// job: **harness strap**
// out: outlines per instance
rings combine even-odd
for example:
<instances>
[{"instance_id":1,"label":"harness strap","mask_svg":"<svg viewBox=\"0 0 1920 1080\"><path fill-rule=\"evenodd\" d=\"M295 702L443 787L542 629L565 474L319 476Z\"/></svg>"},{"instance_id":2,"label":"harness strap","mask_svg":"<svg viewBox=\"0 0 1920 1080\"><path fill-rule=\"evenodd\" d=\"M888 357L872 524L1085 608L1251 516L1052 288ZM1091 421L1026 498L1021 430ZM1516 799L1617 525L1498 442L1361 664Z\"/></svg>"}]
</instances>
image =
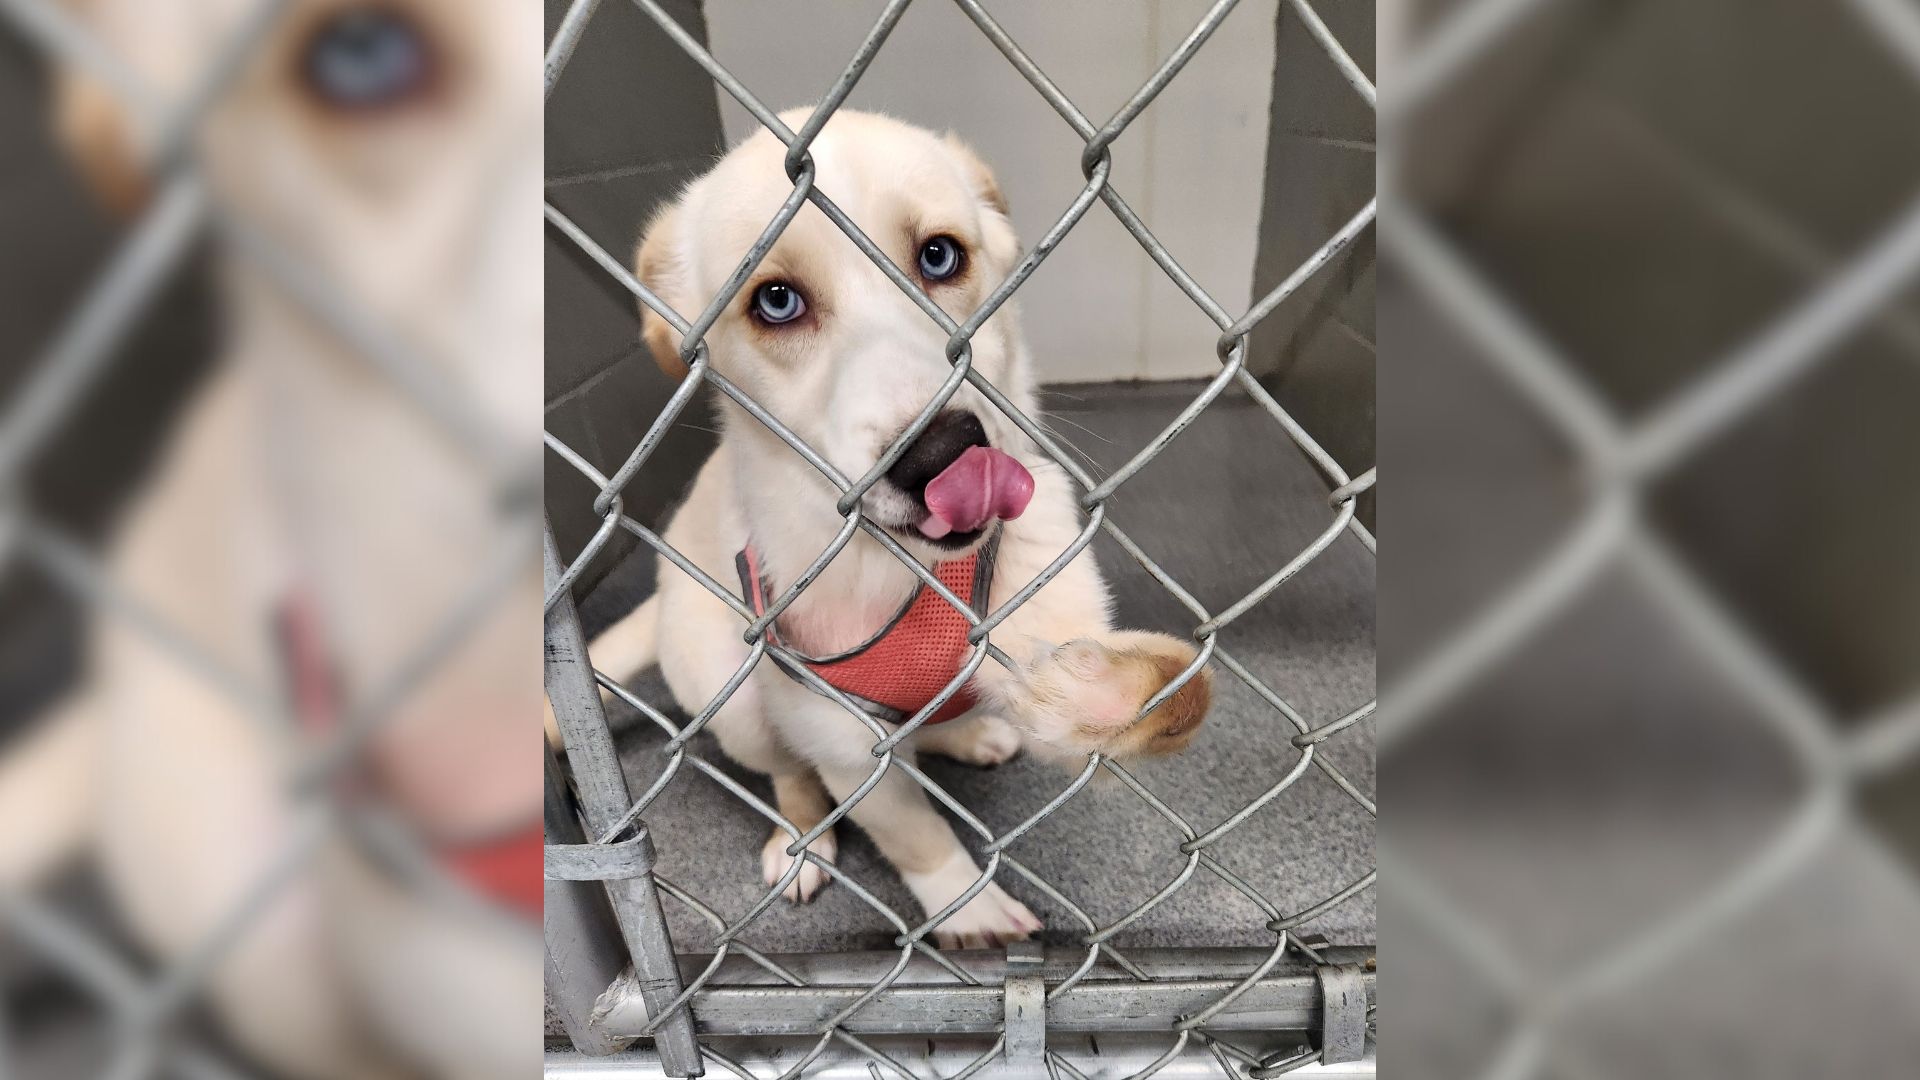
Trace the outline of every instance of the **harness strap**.
<instances>
[{"instance_id":1,"label":"harness strap","mask_svg":"<svg viewBox=\"0 0 1920 1080\"><path fill-rule=\"evenodd\" d=\"M835 666L864 656L887 640L911 614L929 590L921 581L895 614L861 644L823 658L799 654L799 659L822 679L875 718L894 724L906 724L918 710L905 710L875 701L842 676ZM977 616L987 609L999 539L997 533L979 550L965 559L936 564L933 569L936 577L960 564L971 563L969 609ZM756 616L764 614L768 606L767 594L771 591L761 571L758 556L750 544L736 554L736 566L742 585L743 599ZM963 686L925 722L932 725L963 715L977 703L970 686ZM943 655L933 660L941 665L940 680L943 685L959 673L964 662ZM828 696L785 665L776 665L790 678L818 695ZM768 643L778 645L777 621L766 629ZM945 598L935 595L930 602L946 605Z\"/></svg>"}]
</instances>

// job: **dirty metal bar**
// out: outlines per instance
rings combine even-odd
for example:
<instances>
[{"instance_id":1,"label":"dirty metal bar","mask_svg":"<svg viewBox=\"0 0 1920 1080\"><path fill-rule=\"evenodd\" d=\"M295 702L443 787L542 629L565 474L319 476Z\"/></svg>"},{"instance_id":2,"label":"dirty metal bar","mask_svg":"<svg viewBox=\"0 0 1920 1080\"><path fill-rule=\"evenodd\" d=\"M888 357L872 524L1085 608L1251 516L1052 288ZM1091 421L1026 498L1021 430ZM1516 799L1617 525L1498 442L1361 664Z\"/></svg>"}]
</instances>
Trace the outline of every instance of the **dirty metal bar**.
<instances>
[{"instance_id":1,"label":"dirty metal bar","mask_svg":"<svg viewBox=\"0 0 1920 1080\"><path fill-rule=\"evenodd\" d=\"M1268 958L1271 949L1254 947L1204 947L1196 948L1127 948L1125 957L1149 979L1243 978ZM896 951L866 952L774 953L767 958L807 983L831 984L837 981L871 979L890 970L899 957ZM1010 964L1003 950L944 950L941 956L978 982L999 985L1012 970L1015 974L1030 973L1026 964ZM1043 948L1036 973L1049 983L1061 982L1079 969L1087 957L1084 947ZM788 986L757 963L741 957L729 957L716 973L716 984ZM1314 953L1327 963L1371 966L1376 952L1372 946L1329 945L1312 941ZM938 963L916 955L900 973L903 984L953 983L955 977ZM1291 951L1272 971L1276 974L1312 970L1305 956ZM1088 973L1089 978L1133 977L1130 973L1104 960ZM682 957L682 970L690 974L703 970L712 958L708 953Z\"/></svg>"},{"instance_id":2,"label":"dirty metal bar","mask_svg":"<svg viewBox=\"0 0 1920 1080\"><path fill-rule=\"evenodd\" d=\"M1363 1056L1370 994L1364 969L1360 965L1344 964L1319 965L1315 974L1321 985L1322 1014L1311 1045L1319 1051L1323 1062L1357 1061Z\"/></svg>"},{"instance_id":3,"label":"dirty metal bar","mask_svg":"<svg viewBox=\"0 0 1920 1080\"><path fill-rule=\"evenodd\" d=\"M545 883L544 902L545 981L549 998L573 1045L585 1054L604 1055L624 1048L631 1040L613 1036L591 1025L593 1011L603 993L621 973L626 951L604 889L594 882L547 879ZM545 843L549 846L583 844L586 839L559 763L549 747L545 751Z\"/></svg>"},{"instance_id":4,"label":"dirty metal bar","mask_svg":"<svg viewBox=\"0 0 1920 1080\"><path fill-rule=\"evenodd\" d=\"M1049 1052L1085 1076L1114 1077L1134 1076L1164 1054L1171 1044L1170 1034L1152 1033L1060 1036L1050 1040ZM954 1077L993 1044L992 1035L943 1037L869 1036L861 1041L922 1076ZM649 1080L663 1076L657 1057L645 1048L639 1048L608 1058L593 1058L566 1050L549 1051L545 1060L545 1080ZM711 1046L754 1077L779 1077L807 1055L818 1038L714 1039ZM1201 1039L1196 1038L1152 1075L1158 1080L1221 1080L1220 1065ZM870 1080L869 1059L847 1046L834 1044L807 1067L806 1080ZM1287 1075L1292 1080L1369 1080L1377 1075L1371 1044L1361 1062L1308 1065ZM1298 1047L1299 1038L1283 1033L1244 1032L1227 1036L1233 1045L1257 1059ZM970 1075L972 1080L1030 1080L1050 1073L997 1058ZM1057 1074L1063 1078L1075 1075L1063 1069Z\"/></svg>"},{"instance_id":5,"label":"dirty metal bar","mask_svg":"<svg viewBox=\"0 0 1920 1080\"><path fill-rule=\"evenodd\" d=\"M594 836L602 836L622 818L632 800L609 732L572 595L564 591L547 611L545 627L545 679L547 696L561 734L585 824ZM650 873L604 881L604 888L634 967L641 1007L650 1014L674 1002L683 988L658 893ZM669 1076L700 1076L704 1069L690 1018L684 1009L661 1024L653 1034ZM549 523L544 532L544 590L553 592L565 570ZM650 866L650 845L641 857Z\"/></svg>"},{"instance_id":6,"label":"dirty metal bar","mask_svg":"<svg viewBox=\"0 0 1920 1080\"><path fill-rule=\"evenodd\" d=\"M1007 951L1008 969L1004 984L1004 1006L1005 1056L1009 1063L1039 1067L1045 1059L1047 1016L1046 982L1039 974L1044 962L1044 948L1036 942L1023 941L1010 944Z\"/></svg>"},{"instance_id":7,"label":"dirty metal bar","mask_svg":"<svg viewBox=\"0 0 1920 1080\"><path fill-rule=\"evenodd\" d=\"M545 622L545 690L565 747L566 761L590 837L599 837L629 808L630 796L606 720L587 652L586 643L571 596L562 596L548 611ZM543 540L544 576L543 592L551 593L565 572L549 522Z\"/></svg>"},{"instance_id":8,"label":"dirty metal bar","mask_svg":"<svg viewBox=\"0 0 1920 1080\"><path fill-rule=\"evenodd\" d=\"M1128 950L1128 956L1151 980L1141 981L1113 967L1099 966L1074 986L1045 1003L1045 1030L1051 1033L1169 1030L1176 1021L1213 1003L1265 960L1270 950L1250 949ZM811 985L793 986L772 979L763 967L732 956L691 1000L702 1035L774 1036L816 1034L824 1021L869 990L899 958L896 952L780 956L774 960ZM1037 978L1049 988L1068 977L1086 958L1083 949L1049 949L1035 964L1010 964L1004 953L969 950L944 954L983 985L964 985L930 961L917 957L893 984L843 1023L855 1033L1000 1033L1008 1018L1004 986L1009 979ZM1290 955L1206 1025L1210 1031L1256 1030L1319 1031L1323 1020L1321 983L1313 963ZM605 1001L604 1027L614 1034L636 1034L648 1024L645 1004L615 990ZM1367 968L1372 949L1343 947L1321 950L1330 962L1355 966L1366 998L1371 999L1375 975ZM703 970L711 956L683 956L683 971Z\"/></svg>"}]
</instances>

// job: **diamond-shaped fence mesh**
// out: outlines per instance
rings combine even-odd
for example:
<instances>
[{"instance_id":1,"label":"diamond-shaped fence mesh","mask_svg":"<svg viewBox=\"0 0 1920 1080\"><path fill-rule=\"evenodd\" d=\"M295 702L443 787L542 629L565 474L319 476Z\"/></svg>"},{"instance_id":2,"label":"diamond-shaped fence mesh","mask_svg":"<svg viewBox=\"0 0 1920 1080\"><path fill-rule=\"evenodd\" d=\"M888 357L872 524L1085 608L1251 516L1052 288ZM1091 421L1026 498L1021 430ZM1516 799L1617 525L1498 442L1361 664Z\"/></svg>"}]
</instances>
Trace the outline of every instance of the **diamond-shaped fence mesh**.
<instances>
[{"instance_id":1,"label":"diamond-shaped fence mesh","mask_svg":"<svg viewBox=\"0 0 1920 1080\"><path fill-rule=\"evenodd\" d=\"M835 1045L862 1058L872 1075L919 1075L859 1034L973 1032L995 1038L957 1072L964 1076L1000 1063L1032 1075L1085 1075L1071 1054L1044 1047L1045 1036L1093 994L1109 995L1110 1012L1073 1030L1119 1031L1121 1014L1162 1036L1128 1071L1144 1077L1194 1053L1228 1076L1274 1076L1347 1054L1322 1044L1327 1025L1353 1024L1351 1043L1371 1033L1371 949L1333 949L1294 930L1374 885L1371 871L1299 911L1281 909L1218 855L1218 841L1249 824L1314 768L1371 816L1374 800L1318 750L1373 714L1372 701L1335 716L1309 718L1231 650L1232 625L1346 534L1371 554L1375 540L1355 516L1355 499L1374 485L1374 469L1350 476L1246 369L1248 334L1373 223L1372 201L1245 313L1228 312L1188 274L1110 182L1113 144L1197 55L1237 5L1216 2L1144 84L1103 124L1090 119L979 2L956 0L966 16L1083 142L1084 187L977 310L961 321L947 316L818 185L809 147L883 48L910 0L889 2L805 123L794 131L656 2L636 5L726 92L784 144L792 192L719 292L698 311L675 311L551 203L547 221L680 335L687 374L645 435L610 475L550 433L547 447L593 483L600 526L576 558L564 564L549 535L547 560L548 686L588 833L556 846L549 817L548 878L604 882L638 975L570 1018L558 1003L576 1047L603 1053L632 1037L652 1037L651 1064L679 1076L710 1068L755 1076L719 1036L805 1032L809 1044L773 1071L799 1076ZM1239 680L1265 703L1295 753L1262 793L1220 821L1194 821L1118 762L1097 753L1035 814L998 832L895 749L985 664L1012 662L994 646L991 632L1103 532L1189 613L1198 658L1145 706L1144 716L1210 664ZM1219 371L1152 441L1106 477L1092 476L1049 431L971 367L970 340L1099 201L1218 331ZM713 365L704 336L803 205L823 212L947 336L951 375L865 476L846 477ZM976 388L1076 483L1088 521L1042 572L992 611L973 612L860 510L861 498L964 384ZM1233 603L1210 611L1109 517L1108 500L1227 393L1244 394L1329 481L1324 530ZM623 509L622 494L703 386L723 394L820 472L838 492L842 529L795 582L756 616L735 593ZM871 537L969 620L970 659L934 701L896 729L871 718L767 634L769 626L859 532ZM721 693L683 723L590 665L569 587L623 529L734 610L751 651ZM846 708L872 734L874 766L866 781L812 829L801 829L690 746L732 693L762 664L778 665ZM911 781L976 835L987 858L979 879L943 910L917 919L888 905L806 846L846 815L891 769ZM1180 833L1181 869L1118 919L1095 920L1082 898L1021 860L1021 840L1104 771ZM744 912L723 912L651 868L653 846L694 839L647 833L647 812L688 771L705 776L790 837L791 868ZM801 871L804 860L854 893L894 930L896 949L807 975L741 941ZM983 967L934 950L928 934L995 879L1022 881L1071 914L1080 933L1070 960L1038 953ZM1137 960L1118 944L1138 921L1204 873L1222 881L1264 913L1271 948L1229 960L1219 949ZM665 733L655 773L627 782L608 730L598 691L609 691ZM1275 1002L1291 992L1308 1009L1290 1021L1265 1021L1302 1031L1296 1051L1247 1050L1226 1020L1251 1001ZM661 916L662 904L683 905L713 928L711 959L684 978ZM1305 0L1290 0L1287 16L1300 20L1356 95L1372 106L1375 89ZM599 2L575 0L547 51L548 95L586 34ZM554 905L549 893L549 992L566 998L581 973L556 975ZM758 1024L727 1010L744 983L760 991ZM1326 979L1355 976L1356 997ZM1029 992L1031 1019L1010 1019Z\"/></svg>"},{"instance_id":2,"label":"diamond-shaped fence mesh","mask_svg":"<svg viewBox=\"0 0 1920 1080\"><path fill-rule=\"evenodd\" d=\"M127 1079L162 1074L222 1080L251 1074L224 1039L204 1037L207 987L219 968L274 915L277 905L331 844L344 841L413 888L470 913L486 908L430 852L428 841L361 797L346 798L344 779L397 710L529 575L535 532L525 440L501 429L434 353L395 328L294 242L247 218L208 173L197 141L217 111L243 93L239 83L297 6L286 0L262 0L242 6L220 45L178 93L161 91L72 6L55 0L5 0L0 20L56 72L78 73L107 89L115 107L135 119L137 165L151 193L110 256L0 405L0 569L42 576L74 599L88 620L128 627L264 731L278 748L304 748L285 757L288 826L257 877L238 889L205 935L161 955L127 947L124 923L36 892L0 888L0 933L8 945L53 969L99 1009L100 1025L81 1038L90 1056L104 1046L104 1075ZM276 293L363 366L381 392L393 395L469 463L500 514L497 546L454 602L427 621L431 628L370 678L339 687L338 723L312 746L297 725L296 689L237 663L233 640L209 642L130 588L104 555L32 505L28 475L92 393L116 376L115 362L154 302L197 244L205 241ZM0 1076L14 1075L11 1054L25 1043L24 1031L0 1040ZM136 702L162 724L179 718L157 702ZM297 455L305 449L285 435L267 451ZM276 365L283 356L250 356L243 362ZM8 829L37 829L32 817L8 822ZM245 640L263 627L228 628Z\"/></svg>"},{"instance_id":3,"label":"diamond-shaped fence mesh","mask_svg":"<svg viewBox=\"0 0 1920 1080\"><path fill-rule=\"evenodd\" d=\"M1867 236L1856 255L1832 268L1674 393L1628 415L1539 323L1533 305L1495 277L1420 195L1400 187L1410 171L1391 163L1382 173L1391 221L1381 240L1389 261L1552 436L1571 461L1583 503L1569 526L1446 638L1389 680L1380 729L1383 756L1416 746L1416 735L1466 740L1472 719L1448 708L1528 662L1528 646L1613 575L1624 574L1656 608L1655 620L1695 644L1716 685L1732 688L1755 739L1784 747L1804 782L1766 837L1698 893L1667 905L1585 963L1531 962L1502 922L1424 872L1414 855L1381 842L1401 910L1443 944L1443 957L1490 991L1502 1015L1466 1076L1603 1075L1609 1067L1569 1028L1608 1001L1652 995L1662 979L1694 979L1680 970L1687 947L1781 894L1798 875L1828 876L1818 860L1861 824L1849 804L1875 778L1911 766L1920 750L1920 703L1911 697L1862 718L1843 715L1808 688L1790 656L1764 641L1686 559L1650 507L1658 484L1703 456L1715 439L1762 415L1824 367L1838 364L1849 338L1894 308L1920 271L1920 205L1912 196ZM1418 125L1476 72L1539 43L1520 44L1537 19L1572 8L1542 0L1478 0L1449 6L1403 54L1383 109L1389 147L1401 148L1394 125ZM1821 19L1857 20L1859 31L1920 80L1920 8L1904 0L1853 0L1824 9ZM1725 213L1766 236L1792 235L1789 223L1738 205ZM1621 1049L1634 1070L1649 1068L1648 1046ZM1665 1037L1700 1047L1701 1035L1677 1024ZM1692 981L1688 993L1715 996L1723 988ZM1714 188L1708 197L1733 202L1726 189ZM1751 41L1728 48L1740 60ZM1750 1019L1741 1040L1759 1038Z\"/></svg>"}]
</instances>

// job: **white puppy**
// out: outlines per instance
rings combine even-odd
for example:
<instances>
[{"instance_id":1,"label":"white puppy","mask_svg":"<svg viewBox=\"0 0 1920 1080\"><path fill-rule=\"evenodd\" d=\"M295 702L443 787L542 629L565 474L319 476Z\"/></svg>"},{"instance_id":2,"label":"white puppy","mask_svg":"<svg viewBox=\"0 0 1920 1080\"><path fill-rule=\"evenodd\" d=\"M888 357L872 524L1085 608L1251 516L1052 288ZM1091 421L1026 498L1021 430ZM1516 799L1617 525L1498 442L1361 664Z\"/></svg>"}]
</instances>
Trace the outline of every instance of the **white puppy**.
<instances>
[{"instance_id":1,"label":"white puppy","mask_svg":"<svg viewBox=\"0 0 1920 1080\"><path fill-rule=\"evenodd\" d=\"M950 375L945 334L811 203L801 210L706 337L714 365L849 479L866 473ZM1175 752L1191 739L1210 702L1204 671L1143 720L1139 710L1196 657L1191 645L1165 635L1112 629L1108 593L1090 552L1083 552L990 634L1019 669L987 659L953 702L903 746L985 766L1008 760L1024 744L1055 757ZM1083 526L1069 478L976 389L965 385L864 499L863 511L983 615L1003 604L1070 546ZM1010 273L1021 252L993 175L964 144L879 115L840 111L811 146L819 186L956 321L965 320ZM777 643L820 662L813 669L890 724L908 718L961 670L969 624L874 539L859 532L775 623ZM766 427L726 399L723 436L664 538L715 579L739 585L756 611L788 589L845 526L832 485ZM710 727L729 756L770 776L780 811L803 830L814 827L873 772L872 735L856 716L766 659L715 715ZM718 291L791 190L780 142L764 131L744 141L653 220L638 251L638 276L677 312L697 313ZM675 699L689 714L702 711L749 656L740 616L691 577L662 561L658 593L592 645L597 666L622 678L657 660ZM892 768L851 810L930 914L948 906L977 880L981 871L921 788ZM971 338L973 367L1028 415L1037 415L1031 360L1009 303ZM1034 914L995 884L978 893L934 931L942 946L983 946L1023 938L1041 927ZM670 373L682 372L679 334L649 311L643 329L650 350ZM776 830L762 854L770 885L789 872L788 835ZM826 878L809 863L787 888L789 899L807 900ZM811 850L830 860L836 848L830 831ZM782 118L796 130L808 115L801 109Z\"/></svg>"}]
</instances>

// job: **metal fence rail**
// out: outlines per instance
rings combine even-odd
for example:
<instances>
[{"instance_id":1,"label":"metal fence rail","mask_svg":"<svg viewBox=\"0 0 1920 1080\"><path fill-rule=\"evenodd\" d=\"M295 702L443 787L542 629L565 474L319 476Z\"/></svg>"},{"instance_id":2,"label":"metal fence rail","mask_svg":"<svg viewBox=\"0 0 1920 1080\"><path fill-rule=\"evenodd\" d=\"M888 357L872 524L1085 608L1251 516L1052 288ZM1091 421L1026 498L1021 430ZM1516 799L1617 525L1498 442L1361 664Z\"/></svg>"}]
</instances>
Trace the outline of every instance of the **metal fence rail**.
<instances>
[{"instance_id":1,"label":"metal fence rail","mask_svg":"<svg viewBox=\"0 0 1920 1080\"><path fill-rule=\"evenodd\" d=\"M24 477L93 388L113 375L113 357L195 244L209 236L365 362L378 379L474 464L503 509L495 556L418 643L341 704L345 723L286 779L297 803L283 848L207 936L150 975L120 947L116 935L35 895L0 891L0 933L70 979L101 1010L111 1051L105 1075L130 1080L161 1073L211 1080L231 1080L249 1073L184 1029L214 973L330 840L346 838L409 881L455 902L469 902L463 885L453 880L415 837L396 829L370 840L357 809L341 799L333 777L360 764L362 751L403 700L527 572L535 533L526 447L493 424L433 357L402 337L294 248L227 206L195 155L192 142L294 5L287 0L258 0L243 12L223 43L177 98L161 94L59 0L0 0L0 19L56 68L69 68L99 81L148 137L136 150L154 195L0 410L0 570L10 562L46 576L98 619L123 619L289 746L298 742L288 693L229 665L215 651L124 589L94 551L42 516L26 499ZM8 1038L0 1038L0 1076L11 1075Z\"/></svg>"},{"instance_id":2,"label":"metal fence rail","mask_svg":"<svg viewBox=\"0 0 1920 1080\"><path fill-rule=\"evenodd\" d=\"M1575 361L1532 326L1525 305L1484 274L1417 199L1397 192L1398 170L1382 170L1394 218L1382 240L1393 262L1568 450L1586 497L1572 524L1536 559L1392 684L1380 731L1383 755L1447 716L1447 706L1522 650L1606 573L1623 573L1658 604L1658 618L1701 643L1700 657L1793 757L1804 778L1796 806L1766 838L1700 895L1674 905L1588 964L1529 964L1502 932L1381 842L1405 911L1450 944L1450 954L1510 1011L1477 1076L1514 1077L1585 1056L1557 1027L1567 1018L1613 997L1645 992L1677 961L1681 946L1775 896L1843 834L1864 828L1848 804L1871 780L1911 766L1920 754L1920 698L1910 697L1870 716L1845 718L1818 700L1781 655L1758 640L1641 509L1653 487L1841 353L1839 345L1886 312L1920 272L1920 197L1911 196L1860 251L1683 387L1630 418L1608 401ZM1446 13L1406 54L1386 103L1386 124L1408 124L1555 6L1552 0L1474 0ZM1920 9L1905 0L1849 0L1833 7L1831 18L1850 19L1920 81ZM1735 191L1716 189L1707 194L1751 209L1750 231L1794 231L1793 224L1753 207Z\"/></svg>"},{"instance_id":3,"label":"metal fence rail","mask_svg":"<svg viewBox=\"0 0 1920 1080\"><path fill-rule=\"evenodd\" d=\"M676 312L550 203L547 220L679 334L687 374L642 439L609 476L550 433L546 445L594 484L600 526L573 562L561 566L549 535L546 592L550 691L590 837L548 846L549 896L549 953L580 957L582 941L613 936L578 883L607 882L612 922L631 947L638 978L581 989L593 965L580 965L550 990L577 1049L606 1051L609 1038L652 1037L653 1050L620 1059L685 1077L713 1065L739 1076L796 1075L851 1053L870 1075L917 1076L868 1035L876 1031L986 1031L993 1041L942 1075L967 1076L1003 1059L1016 1075L1084 1075L1065 1045L1049 1045L1049 1035L1071 1030L1117 1030L1119 1011L1161 1035L1135 1051L1136 1076L1201 1062L1209 1075L1270 1077L1321 1062L1358 1061L1372 1026L1372 950L1340 951L1292 931L1374 884L1372 871L1303 910L1283 911L1231 869L1212 849L1315 767L1371 815L1374 801L1316 749L1373 714L1371 701L1337 717L1307 719L1223 645L1232 624L1348 532L1371 552L1375 540L1355 517L1355 499L1374 484L1374 469L1351 477L1243 367L1249 332L1373 222L1372 201L1245 314L1229 313L1195 281L1110 184L1111 147L1228 18L1238 0L1219 0L1113 117L1096 125L976 0L955 0L967 17L1082 140L1084 187L977 311L959 323L945 315L817 186L809 146L872 63L911 0L890 1L811 116L794 132L653 0L633 0L662 31L784 144L792 192L720 292L698 312ZM986 662L1007 662L991 644L991 631L1102 532L1112 538L1191 614L1198 659L1145 707L1149 712L1210 662L1234 673L1287 724L1296 757L1262 794L1220 822L1192 822L1118 763L1097 754L1034 816L998 834L894 749ZM872 537L969 618L975 650L967 666L925 710L893 733L843 700L874 736L874 773L818 826L804 832L688 745L758 663L774 662L832 696L794 655L768 640L764 631L859 530ZM1219 329L1220 370L1156 437L1108 477L1094 477L971 366L970 338L1098 202L1102 202L1169 278ZM870 471L845 478L711 365L705 334L804 203L825 213L947 336L952 375ZM860 499L965 382L977 388L1077 483L1088 521L1072 544L1000 608L981 617L961 606L882 529L860 514ZM1231 387L1249 396L1329 481L1328 523L1319 536L1233 604L1210 612L1107 516L1107 500ZM823 474L837 490L845 526L805 573L758 618L645 524L625 515L620 495L703 385L727 395ZM802 868L799 861L746 912L723 914L653 870L644 814L686 769L706 776L793 838L787 853L809 859L893 926L898 953L800 960L766 955L739 939ZM683 725L587 664L570 587L618 528L628 531L740 613L751 652L720 694ZM984 874L945 910L916 925L807 848L890 769L900 771L966 824L985 844ZM1135 909L1104 925L1014 854L1016 842L1105 770L1183 834L1183 868ZM1271 949L1187 956L1191 980L1166 978L1163 957L1121 952L1113 939L1206 870L1264 911ZM1017 875L1073 915L1082 944L1064 951L1017 945L1000 961L935 951L925 935L1004 871ZM633 799L607 733L596 682L666 733L659 770ZM712 955L673 957L656 908L663 895L713 926ZM1355 92L1372 106L1375 90L1305 0L1290 0L1291 8ZM574 0L548 49L545 75L550 96L600 0ZM803 1032L811 1039L799 1052L750 1057L715 1036ZM1279 1051L1226 1033L1247 1027L1300 1033ZM549 1067L570 1073L579 1061L561 1056ZM1097 1016L1121 999L1136 1007Z\"/></svg>"}]
</instances>

